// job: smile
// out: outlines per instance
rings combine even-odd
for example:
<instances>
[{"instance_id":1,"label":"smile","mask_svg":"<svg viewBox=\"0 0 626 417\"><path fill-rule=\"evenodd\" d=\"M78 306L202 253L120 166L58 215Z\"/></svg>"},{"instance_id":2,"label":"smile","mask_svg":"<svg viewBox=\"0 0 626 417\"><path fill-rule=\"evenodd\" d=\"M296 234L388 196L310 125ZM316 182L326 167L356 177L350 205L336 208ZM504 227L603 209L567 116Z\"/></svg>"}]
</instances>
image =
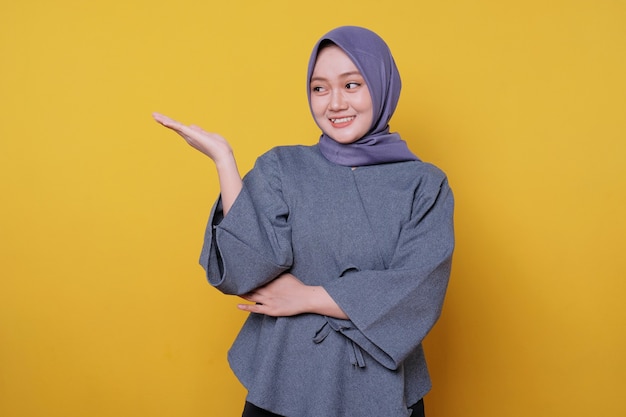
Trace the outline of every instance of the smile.
<instances>
[{"instance_id":1,"label":"smile","mask_svg":"<svg viewBox=\"0 0 626 417\"><path fill-rule=\"evenodd\" d=\"M347 117L339 118L332 119L331 117L330 121L334 124L340 124L347 123L355 119L355 116L351 116Z\"/></svg>"}]
</instances>

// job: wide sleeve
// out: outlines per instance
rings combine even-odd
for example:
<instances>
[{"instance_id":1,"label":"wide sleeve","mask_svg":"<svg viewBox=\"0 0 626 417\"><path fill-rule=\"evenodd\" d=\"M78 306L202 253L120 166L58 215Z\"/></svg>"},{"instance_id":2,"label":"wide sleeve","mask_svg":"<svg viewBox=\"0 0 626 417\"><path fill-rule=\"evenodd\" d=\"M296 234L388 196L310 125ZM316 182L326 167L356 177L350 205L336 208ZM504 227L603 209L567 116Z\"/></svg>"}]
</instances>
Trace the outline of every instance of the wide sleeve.
<instances>
[{"instance_id":1,"label":"wide sleeve","mask_svg":"<svg viewBox=\"0 0 626 417\"><path fill-rule=\"evenodd\" d=\"M440 316L450 274L454 242L453 215L454 199L446 178L442 173L440 179L435 181L431 179L420 185L415 193L410 220L402 228L392 260L386 270L354 270L324 286L328 293L348 316L350 320L327 318L331 328L344 335L388 369L397 369L408 355L417 349L426 335Z\"/></svg>"},{"instance_id":2,"label":"wide sleeve","mask_svg":"<svg viewBox=\"0 0 626 417\"><path fill-rule=\"evenodd\" d=\"M276 156L270 152L258 158L253 169L244 177L242 189L226 216L224 217L219 197L212 209L205 234L200 263L206 271L208 282L224 293L242 295L267 283L289 269L293 260L291 241L291 229L288 223L289 210L282 193L280 168Z\"/></svg>"}]
</instances>

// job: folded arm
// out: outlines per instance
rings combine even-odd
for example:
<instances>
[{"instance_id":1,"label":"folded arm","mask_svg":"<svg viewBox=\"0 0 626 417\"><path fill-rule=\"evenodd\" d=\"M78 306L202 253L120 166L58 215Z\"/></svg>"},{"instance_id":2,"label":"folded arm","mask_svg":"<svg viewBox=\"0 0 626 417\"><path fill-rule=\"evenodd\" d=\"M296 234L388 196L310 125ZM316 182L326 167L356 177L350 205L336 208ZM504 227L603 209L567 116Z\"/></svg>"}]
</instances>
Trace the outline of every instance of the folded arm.
<instances>
[{"instance_id":1,"label":"folded arm","mask_svg":"<svg viewBox=\"0 0 626 417\"><path fill-rule=\"evenodd\" d=\"M348 317L322 286L310 286L303 283L296 277L289 273L285 273L266 285L241 296L242 298L256 304L239 304L238 308L244 311L272 316L291 316L306 313L312 313L342 319L348 319Z\"/></svg>"}]
</instances>

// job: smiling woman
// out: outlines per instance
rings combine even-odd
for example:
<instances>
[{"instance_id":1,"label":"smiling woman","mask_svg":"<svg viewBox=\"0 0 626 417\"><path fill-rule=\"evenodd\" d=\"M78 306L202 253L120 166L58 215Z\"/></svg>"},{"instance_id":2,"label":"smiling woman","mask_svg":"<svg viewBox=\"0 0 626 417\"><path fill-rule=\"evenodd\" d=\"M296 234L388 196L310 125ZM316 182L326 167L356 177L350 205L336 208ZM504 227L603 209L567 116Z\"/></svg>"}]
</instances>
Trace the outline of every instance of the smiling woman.
<instances>
[{"instance_id":1,"label":"smiling woman","mask_svg":"<svg viewBox=\"0 0 626 417\"><path fill-rule=\"evenodd\" d=\"M421 342L439 317L447 287L454 245L453 224L453 196L443 171L416 158L398 134L389 132L389 122L400 94L400 77L389 49L379 35L361 27L340 27L323 36L313 49L308 70L310 111L322 132L318 146L280 146L259 157L253 170L241 181L231 146L220 136L194 126L187 126L155 113L155 120L178 133L191 145L215 161L222 192L211 212L201 257L209 282L223 293L238 295L251 303L238 306L251 313L229 352L229 364L248 392L243 416L359 416L414 417L423 415L423 397L431 387Z\"/></svg>"},{"instance_id":2,"label":"smiling woman","mask_svg":"<svg viewBox=\"0 0 626 417\"><path fill-rule=\"evenodd\" d=\"M321 46L311 78L310 104L314 118L319 127L335 141L344 144L352 143L363 137L369 130L372 124L373 112L372 100L365 80L350 58L338 47L329 43Z\"/></svg>"},{"instance_id":3,"label":"smiling woman","mask_svg":"<svg viewBox=\"0 0 626 417\"><path fill-rule=\"evenodd\" d=\"M240 415L246 392L227 365L226 353L248 313L236 309L238 297L225 296L207 284L195 258L210 205L220 190L212 162L148 117L154 109L196 122L225 136L243 175L260 155L275 145L316 144L321 134L308 108L306 66L315 41L333 27L353 22L374 29L390 44L402 76L402 97L390 123L419 157L445 169L455 191L455 248L452 275L443 314L423 343L434 387L425 398L428 417L523 417L531 403L536 416L626 416L623 393L626 370L626 256L626 139L626 2L605 0L429 1L398 0L383 8L379 0L342 0L340 13L316 13L321 10L337 10L337 1L298 2L292 0L203 2L196 1L58 0L4 2L0 10L0 110L4 119L0 131L0 416L183 417ZM355 215L382 240L390 241L392 219L363 216L363 207L380 206L395 214L403 200L386 201L407 182L400 177L382 193L379 178L361 182L368 169L380 175L400 163L366 166L345 157L345 164L355 164L359 195L335 161L322 175L298 182L315 205L300 208L293 182L279 171L290 207L291 239L298 247L291 272L301 281L319 285L299 266L328 262L318 237L336 226L340 240L328 245L344 263L327 269L344 271L342 281L367 266L362 254L378 240L356 241L349 229ZM298 356L319 380L294 401L313 402L319 385L342 386L360 381L339 381L338 374L315 366L321 355L304 358ZM364 70L366 59L342 41L340 46L364 77L375 109L381 102L380 78ZM324 154L336 160L370 139L369 135L349 146L335 148L323 138ZM255 366L263 360L261 349L291 352L284 339L272 346L260 345ZM296 224L299 217L313 219L319 227L308 235ZM315 346L327 353L335 338L345 334L333 331ZM371 335L371 325L353 313L350 322ZM316 237L309 255L298 248L309 236ZM364 354L365 371L384 357ZM328 194L335 181L343 181L345 193ZM409 331L388 325L390 339ZM385 250L372 250L372 259L389 257ZM342 355L341 369L352 364ZM303 164L302 177L312 171ZM242 357L231 355L236 366Z\"/></svg>"}]
</instances>

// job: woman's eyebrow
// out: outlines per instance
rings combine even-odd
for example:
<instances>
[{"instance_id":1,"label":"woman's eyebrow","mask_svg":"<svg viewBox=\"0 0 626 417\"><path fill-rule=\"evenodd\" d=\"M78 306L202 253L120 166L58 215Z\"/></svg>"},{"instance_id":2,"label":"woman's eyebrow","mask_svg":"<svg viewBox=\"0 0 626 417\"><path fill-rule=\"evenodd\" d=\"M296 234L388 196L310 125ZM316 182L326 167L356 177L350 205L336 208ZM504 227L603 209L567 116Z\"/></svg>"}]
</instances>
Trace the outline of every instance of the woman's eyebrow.
<instances>
[{"instance_id":1,"label":"woman's eyebrow","mask_svg":"<svg viewBox=\"0 0 626 417\"><path fill-rule=\"evenodd\" d=\"M338 75L343 78L356 75L361 76L361 73L358 71L349 71ZM313 76L311 79L311 81L324 81L328 80L324 77L318 76Z\"/></svg>"}]
</instances>

